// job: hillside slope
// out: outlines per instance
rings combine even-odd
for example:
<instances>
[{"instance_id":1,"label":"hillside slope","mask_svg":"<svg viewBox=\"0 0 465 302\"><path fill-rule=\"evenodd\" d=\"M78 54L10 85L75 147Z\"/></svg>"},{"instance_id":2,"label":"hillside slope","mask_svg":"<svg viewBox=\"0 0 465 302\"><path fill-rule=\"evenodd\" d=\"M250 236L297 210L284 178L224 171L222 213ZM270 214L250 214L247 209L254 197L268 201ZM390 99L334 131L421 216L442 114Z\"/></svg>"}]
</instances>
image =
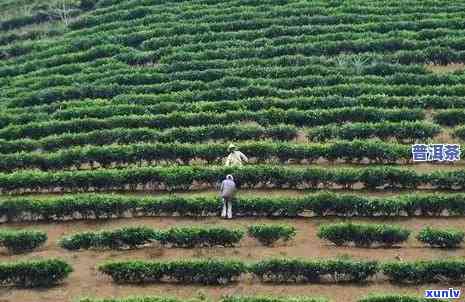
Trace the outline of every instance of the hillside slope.
<instances>
[{"instance_id":1,"label":"hillside slope","mask_svg":"<svg viewBox=\"0 0 465 302\"><path fill-rule=\"evenodd\" d=\"M395 140L382 148L376 141L369 146L351 146L349 151L322 157L358 159L360 150L373 149L370 159L383 162L408 159L407 149L388 158L379 158L376 154L399 148L394 142L426 141L434 137L437 142L450 142L465 137L465 131L461 124L465 123L464 74L459 64L455 72L434 73L429 64L459 63L465 58L464 18L463 1L390 1L389 5L375 1L201 1L144 1L96 0L39 6L28 16L4 16L1 26L0 67L0 151L6 170L26 168L61 169L96 163L104 165L114 162L133 164L145 160L172 159L169 153L150 155L155 143L191 143L209 140L254 140L258 139L312 141L318 143L329 139L378 138ZM209 157L191 146L177 157L186 160L198 157L213 161L225 151L224 146ZM145 149L105 149L102 145L152 143ZM250 152L259 157L274 151L256 145ZM296 157L286 153L278 157L285 161L287 156L313 160L312 156L301 152ZM73 148L65 154L56 152L63 148ZM104 154L114 154L114 160L105 159ZM5 2L5 8L13 9L12 2ZM17 152L27 152L20 155L4 155ZM83 145L101 146L83 149ZM285 148L292 149L294 145L285 144ZM44 155L41 150L55 153Z\"/></svg>"},{"instance_id":2,"label":"hillside slope","mask_svg":"<svg viewBox=\"0 0 465 302\"><path fill-rule=\"evenodd\" d=\"M418 260L445 260L463 256L463 247L454 249L428 248L415 238L422 228L433 227L428 233L454 235L459 245L464 237L460 230L465 220L465 161L412 162L411 144L459 144L465 141L465 1L257 0L0 0L0 225L0 301L42 302L74 301L88 295L103 298L143 295L172 295L182 299L197 297L203 301L218 301L224 295L322 296L336 302L377 301L359 299L373 292L419 295L430 288L449 288L444 282L465 280L465 262L441 262L400 269L402 286L380 275L364 280L377 270L368 262L369 273L363 277L358 263L346 260L400 261L395 266ZM178 264L135 263L121 266L112 282L97 268L106 261L137 260L174 261L224 257L241 260L240 266L273 257L323 260L318 264L274 264L277 284L243 271L235 282L226 285L218 272L225 264L178 265L177 276L163 278L161 272ZM342 220L366 223L398 224L412 231L411 238L392 249L388 233L385 245L337 246L318 238L319 225ZM239 234L250 234L250 226L261 222L290 224L270 229L255 226L266 237L295 226L296 238L266 247L248 236L235 244L220 246L213 244L235 227ZM240 187L233 205L234 220L220 220L222 205L217 192L218 182L231 173ZM223 167L231 141L250 158L244 167ZM64 250L62 238L74 235L89 251ZM208 232L196 228L218 226L226 228L204 238L208 245L194 239ZM357 237L368 238L365 229L378 234L390 226L366 226ZM161 243L170 229L181 245ZM56 287L23 289L9 285L49 285L58 283ZM194 284L202 274L216 285ZM54 266L43 260L56 257L66 262ZM421 301L415 299L394 297L382 301ZM131 229L127 226L149 226L149 232ZM192 228L177 232L174 227L183 224ZM325 259L344 258L335 265ZM12 263L26 258L40 261ZM235 300L243 302L286 300ZM453 226L459 231L440 231ZM29 228L39 232L20 232Z\"/></svg>"}]
</instances>

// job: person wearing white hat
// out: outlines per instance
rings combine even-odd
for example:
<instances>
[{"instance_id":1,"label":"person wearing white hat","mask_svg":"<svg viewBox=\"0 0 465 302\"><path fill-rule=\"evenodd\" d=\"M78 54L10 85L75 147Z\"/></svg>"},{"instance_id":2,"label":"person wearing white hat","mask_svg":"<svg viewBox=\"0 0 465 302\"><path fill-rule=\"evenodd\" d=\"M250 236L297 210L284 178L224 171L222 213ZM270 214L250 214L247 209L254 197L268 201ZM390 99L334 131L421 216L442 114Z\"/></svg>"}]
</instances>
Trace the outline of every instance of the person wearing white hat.
<instances>
[{"instance_id":1,"label":"person wearing white hat","mask_svg":"<svg viewBox=\"0 0 465 302\"><path fill-rule=\"evenodd\" d=\"M230 153L226 159L225 165L228 166L242 166L244 162L248 162L248 158L242 152L238 150L237 146L233 144L229 144L228 150Z\"/></svg>"},{"instance_id":2,"label":"person wearing white hat","mask_svg":"<svg viewBox=\"0 0 465 302\"><path fill-rule=\"evenodd\" d=\"M222 199L223 203L222 214L221 212L221 217L231 219L232 217L232 203L236 190L236 185L234 181L234 179L232 175L227 175L225 180L222 181L220 188L220 195Z\"/></svg>"}]
</instances>

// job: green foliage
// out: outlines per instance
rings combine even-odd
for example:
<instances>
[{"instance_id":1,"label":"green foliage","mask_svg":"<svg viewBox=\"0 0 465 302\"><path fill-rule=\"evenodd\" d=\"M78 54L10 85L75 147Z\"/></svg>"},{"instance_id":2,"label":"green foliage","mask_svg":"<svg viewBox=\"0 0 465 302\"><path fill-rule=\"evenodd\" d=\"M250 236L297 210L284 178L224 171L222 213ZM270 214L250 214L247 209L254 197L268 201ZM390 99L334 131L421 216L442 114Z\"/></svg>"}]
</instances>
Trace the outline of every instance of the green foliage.
<instances>
[{"instance_id":1,"label":"green foliage","mask_svg":"<svg viewBox=\"0 0 465 302\"><path fill-rule=\"evenodd\" d=\"M164 280L169 280L187 284L191 283L212 284L223 284L235 281L240 275L246 271L246 267L243 263L232 260L185 260L165 262L131 261L109 262L99 266L98 270L103 273L111 276L114 281L118 283L148 283L161 282Z\"/></svg>"},{"instance_id":2,"label":"green foliage","mask_svg":"<svg viewBox=\"0 0 465 302\"><path fill-rule=\"evenodd\" d=\"M379 263L375 261L361 261L340 259L336 260L306 260L281 258L283 259L269 259L247 264L232 260L198 260L162 262L158 261L122 261L105 263L99 266L99 271L112 277L115 282L122 283L148 283L168 281L168 280L186 283L218 284L231 282L238 279L242 273L250 273L264 282L299 282L316 283L322 280L330 280L334 282L364 282L381 272L391 281L401 283L414 283L463 282L465 278L465 261L452 259L442 260L407 262L400 261L394 262Z\"/></svg>"},{"instance_id":3,"label":"green foliage","mask_svg":"<svg viewBox=\"0 0 465 302\"><path fill-rule=\"evenodd\" d=\"M59 188L63 192L101 191L116 190L134 191L138 189L146 189L171 191L176 190L195 190L194 182L205 184L211 188L215 187L218 180L222 179L224 175L231 174L239 181L244 188L256 187L265 184L269 187L299 189L322 188L329 188L340 185L350 187L358 183L369 189L387 188L408 189L414 189L421 185L430 185L435 189L460 189L465 187L465 170L438 171L426 173L413 170L389 167L341 168L332 168L312 167L308 168L294 167L279 167L272 165L248 165L240 168L213 166L180 166L130 167L123 169L104 169L80 171L41 172L28 170L14 173L0 173L0 188L3 193L46 192L52 192Z\"/></svg>"},{"instance_id":4,"label":"green foliage","mask_svg":"<svg viewBox=\"0 0 465 302\"><path fill-rule=\"evenodd\" d=\"M3 246L13 253L22 253L31 251L43 245L47 240L47 234L41 231L25 230L18 231L8 230L0 230L0 246Z\"/></svg>"},{"instance_id":5,"label":"green foliage","mask_svg":"<svg viewBox=\"0 0 465 302\"><path fill-rule=\"evenodd\" d=\"M464 110L456 109L444 109L446 110L441 110L436 113L435 112L434 118L433 116L435 122L442 125L450 126L454 126L463 124L465 120L465 114Z\"/></svg>"},{"instance_id":6,"label":"green foliage","mask_svg":"<svg viewBox=\"0 0 465 302\"><path fill-rule=\"evenodd\" d=\"M179 162L188 163L194 159L200 159L212 163L220 163L227 152L227 144L212 143L206 144L188 144L172 143L166 144L161 143L157 144L142 144L76 147L53 153L45 153L41 152L6 154L0 155L0 169L6 171L38 168L42 170L56 170L67 169L75 167L80 168L85 165L92 165L97 163L104 167L119 166L124 166L128 164L139 164L143 161L154 162ZM295 160L300 161L304 160L313 161L323 158L330 160L342 159L348 161L359 161L367 158L371 161L385 163L385 162L396 163L400 161L408 161L411 157L410 147L398 144L382 142L378 140L368 141L337 142L326 144L299 144L279 142L253 142L236 144L254 162L263 163L276 159L283 163Z\"/></svg>"},{"instance_id":7,"label":"green foliage","mask_svg":"<svg viewBox=\"0 0 465 302\"><path fill-rule=\"evenodd\" d=\"M432 300L430 299L422 298L410 296L400 295L374 295L358 300L358 302L427 302ZM444 302L446 300L442 300L436 299L433 301Z\"/></svg>"},{"instance_id":8,"label":"green foliage","mask_svg":"<svg viewBox=\"0 0 465 302\"><path fill-rule=\"evenodd\" d=\"M465 124L464 126L460 126L455 128L454 129L452 133L453 137L460 138L461 140L465 140Z\"/></svg>"},{"instance_id":9,"label":"green foliage","mask_svg":"<svg viewBox=\"0 0 465 302\"><path fill-rule=\"evenodd\" d=\"M62 247L69 250L74 250L96 248L107 248L116 249L124 247L134 248L141 245L149 243L158 238L158 234L155 230L145 227L126 227L110 231L92 232L84 232L65 237L59 240L59 245Z\"/></svg>"},{"instance_id":10,"label":"green foliage","mask_svg":"<svg viewBox=\"0 0 465 302\"><path fill-rule=\"evenodd\" d=\"M390 138L394 138L400 142L414 142L418 140L423 140L432 138L439 134L441 129L438 125L427 122L419 121L417 122L399 122L401 123L387 122L357 123L343 124L344 125L331 124L312 128L307 134L309 139L315 141L326 141L332 139L342 139L346 140L361 139L378 138L382 140L386 140Z\"/></svg>"},{"instance_id":11,"label":"green foliage","mask_svg":"<svg viewBox=\"0 0 465 302\"><path fill-rule=\"evenodd\" d=\"M238 110L257 111L275 108L284 110L295 109L299 110L330 109L349 107L374 107L387 109L398 108L444 109L457 108L465 108L465 102L460 96L452 97L443 96L439 98L435 95L410 97L379 95L365 95L357 97L326 96L292 97L284 99L278 97L270 98L254 97L243 99L239 102L234 102L221 100L215 101L202 101L178 102L168 97L154 94L139 94L131 93L117 96L111 102L104 99L86 99L79 102L68 101L57 104L48 104L26 109L20 108L12 109L5 112L0 123L2 127L12 124L23 124L33 121L40 121L47 117L57 120L65 120L81 118L106 118L114 116L141 114L166 114L176 112L218 112ZM308 68L287 66L283 67L272 66L267 69L279 72L285 71L305 73ZM192 78L201 77L203 73L218 72L218 71L207 70L203 71L190 71L176 74L182 78ZM425 70L420 67L384 64L396 72L403 72L405 68ZM125 75L116 75L110 79L115 80L121 77L132 78L132 74L136 72L146 76L145 71L137 71L133 69L128 69L131 76ZM421 77L431 77L431 81L439 81L438 76L429 74ZM245 67L240 67L235 69L244 72L251 69ZM408 73L397 73L397 75L404 79ZM163 77L158 73L153 73L151 77ZM109 79L104 79L105 83L110 83ZM316 68L315 64L309 68ZM420 72L419 70L415 70L412 72ZM463 80L457 77L457 81ZM162 75L168 79L167 75ZM68 80L72 83L72 79Z\"/></svg>"},{"instance_id":12,"label":"green foliage","mask_svg":"<svg viewBox=\"0 0 465 302\"><path fill-rule=\"evenodd\" d=\"M419 233L416 238L420 241L431 246L435 247L450 248L454 248L459 246L463 242L465 234L463 231L452 229L436 229L429 227L427 227L422 229Z\"/></svg>"},{"instance_id":13,"label":"green foliage","mask_svg":"<svg viewBox=\"0 0 465 302\"><path fill-rule=\"evenodd\" d=\"M8 140L23 138L37 139L52 135L57 135L67 133L83 133L98 130L130 127L131 128L153 128L164 129L176 127L185 127L228 124L235 122L253 121L263 126L286 124L298 126L313 126L329 124L338 121L342 122L346 121L361 122L388 121L396 122L422 120L425 116L420 110L412 109L380 109L360 107L361 108L352 108L312 110L307 111L270 109L256 112L245 111L218 113L203 112L199 113L176 113L151 115L123 116L116 116L104 119L86 118L64 121L30 122L24 125L13 125L0 129L0 138Z\"/></svg>"},{"instance_id":14,"label":"green foliage","mask_svg":"<svg viewBox=\"0 0 465 302\"><path fill-rule=\"evenodd\" d=\"M343 245L352 242L357 246L364 246L368 247L374 244L379 244L389 246L406 241L410 235L410 231L398 226L379 224L365 224L343 223L338 223L334 224L326 224L320 226L317 235L319 238L328 240L337 245Z\"/></svg>"},{"instance_id":15,"label":"green foliage","mask_svg":"<svg viewBox=\"0 0 465 302\"><path fill-rule=\"evenodd\" d=\"M2 286L11 285L21 287L46 287L54 285L64 279L73 271L71 266L62 260L56 259L51 259L47 260L27 261L0 263L0 283Z\"/></svg>"},{"instance_id":16,"label":"green foliage","mask_svg":"<svg viewBox=\"0 0 465 302\"><path fill-rule=\"evenodd\" d=\"M323 298L298 297L286 297L282 298L278 297L256 296L229 296L221 299L220 302L328 302L328 300Z\"/></svg>"},{"instance_id":17,"label":"green foliage","mask_svg":"<svg viewBox=\"0 0 465 302\"><path fill-rule=\"evenodd\" d=\"M418 262L398 262L384 263L382 266L382 271L391 281L401 283L427 283L450 282L463 282L465 279L465 261L463 260L447 259L449 260L416 261Z\"/></svg>"},{"instance_id":18,"label":"green foliage","mask_svg":"<svg viewBox=\"0 0 465 302\"><path fill-rule=\"evenodd\" d=\"M115 299L111 298L107 299L102 299L84 298L77 301L82 302L185 302L199 302L203 300L192 298L194 299L187 299L183 298L182 300L177 298L167 297L158 297L144 296L142 297L133 297L121 299Z\"/></svg>"},{"instance_id":19,"label":"green foliage","mask_svg":"<svg viewBox=\"0 0 465 302\"><path fill-rule=\"evenodd\" d=\"M446 214L454 216L465 216L465 194L440 193L430 194L406 194L383 198L330 192L321 192L295 197L237 197L234 206L234 211L240 216L253 217L257 216L274 217L297 217L309 213L320 217L325 216L361 216L365 217L384 216L440 216ZM198 217L213 214L220 215L221 203L217 197L192 196L137 197L128 195L108 194L73 194L43 199L37 199L33 197L16 197L3 199L0 203L0 216L5 218L7 222L20 221L38 221L92 219L106 219L124 216L128 214L135 216L169 216L173 215Z\"/></svg>"},{"instance_id":20,"label":"green foliage","mask_svg":"<svg viewBox=\"0 0 465 302\"><path fill-rule=\"evenodd\" d=\"M267 246L269 246L276 242L276 241L281 239L285 241L291 240L296 234L296 229L292 226L284 224L258 224L249 226L248 231L249 236L256 238L259 242Z\"/></svg>"},{"instance_id":21,"label":"green foliage","mask_svg":"<svg viewBox=\"0 0 465 302\"><path fill-rule=\"evenodd\" d=\"M4 31L9 30L16 29L30 25L43 23L54 20L59 20L60 16L53 13L52 9L47 10L39 9L33 14L20 16L11 18L0 23L0 30ZM78 16L80 12L79 10L74 8L69 8L69 16Z\"/></svg>"},{"instance_id":22,"label":"green foliage","mask_svg":"<svg viewBox=\"0 0 465 302\"><path fill-rule=\"evenodd\" d=\"M82 133L70 133L51 136L36 140L27 139L7 140L0 139L0 151L3 153L15 153L23 151L29 152L40 149L50 151L61 149L65 147L94 145L99 146L104 146L114 144L128 144L144 142L151 143L157 142L164 143L188 143L203 142L211 140L215 140L222 141L271 139L276 140L289 140L294 139L297 135L297 127L289 125L278 125L266 127L250 125L207 125L209 126L189 127L177 127L164 130L145 128L128 129L124 128L98 130Z\"/></svg>"},{"instance_id":23,"label":"green foliage","mask_svg":"<svg viewBox=\"0 0 465 302\"><path fill-rule=\"evenodd\" d=\"M366 262L347 260L332 260L310 261L295 259L271 259L257 262L251 265L249 271L262 280L269 282L318 282L324 277L330 278L334 282L363 282L378 272L378 266L377 262Z\"/></svg>"},{"instance_id":24,"label":"green foliage","mask_svg":"<svg viewBox=\"0 0 465 302\"><path fill-rule=\"evenodd\" d=\"M280 298L276 297L258 296L226 296L221 298L218 302L328 302L328 300L323 298L297 297ZM120 299L94 299L88 298L80 299L79 302L181 302L181 300L176 298L166 297L136 297ZM182 301L191 302L197 302L204 301L201 299L194 298L190 299L187 299L183 298Z\"/></svg>"},{"instance_id":25,"label":"green foliage","mask_svg":"<svg viewBox=\"0 0 465 302\"><path fill-rule=\"evenodd\" d=\"M156 230L146 227L125 227L116 230L95 232L84 232L65 237L59 241L59 245L65 249L72 250L96 248L105 248L116 249L124 247L134 248L151 242L158 241L163 245L168 245L174 247L184 247L184 248L221 246L230 247L237 243L242 239L244 232L238 229L229 230L223 227L212 227L208 228L194 227L176 227L165 230Z\"/></svg>"},{"instance_id":26,"label":"green foliage","mask_svg":"<svg viewBox=\"0 0 465 302\"><path fill-rule=\"evenodd\" d=\"M0 230L0 246L3 246L8 249L8 251L14 254L29 252L45 244L47 240L47 234L41 231L25 230L18 231L8 230Z\"/></svg>"},{"instance_id":27,"label":"green foliage","mask_svg":"<svg viewBox=\"0 0 465 302\"><path fill-rule=\"evenodd\" d=\"M80 0L80 2L79 7L83 10L89 10L93 9L98 2L100 0Z\"/></svg>"},{"instance_id":28,"label":"green foliage","mask_svg":"<svg viewBox=\"0 0 465 302\"><path fill-rule=\"evenodd\" d=\"M158 239L162 245L170 245L176 247L192 248L193 247L208 247L217 246L232 247L242 239L244 235L243 230L235 229L230 230L223 227L211 227L207 228L193 227L175 227L168 230L159 232Z\"/></svg>"}]
</instances>

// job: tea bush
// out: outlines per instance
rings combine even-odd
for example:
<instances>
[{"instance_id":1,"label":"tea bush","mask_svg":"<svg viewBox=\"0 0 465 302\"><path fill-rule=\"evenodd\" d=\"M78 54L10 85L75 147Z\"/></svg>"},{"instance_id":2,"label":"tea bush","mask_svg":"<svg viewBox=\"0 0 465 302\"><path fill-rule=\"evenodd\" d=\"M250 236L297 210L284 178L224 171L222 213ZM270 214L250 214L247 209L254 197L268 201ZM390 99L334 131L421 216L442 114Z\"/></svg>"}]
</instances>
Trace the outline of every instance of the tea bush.
<instances>
[{"instance_id":1,"label":"tea bush","mask_svg":"<svg viewBox=\"0 0 465 302\"><path fill-rule=\"evenodd\" d=\"M406 241L409 237L410 231L404 228L397 226L381 224L336 223L334 224L326 224L320 226L317 235L319 238L328 240L337 245L343 245L352 242L357 246L364 246L368 247L374 244L379 244L389 246Z\"/></svg>"},{"instance_id":2,"label":"tea bush","mask_svg":"<svg viewBox=\"0 0 465 302\"><path fill-rule=\"evenodd\" d=\"M196 227L175 227L168 230L159 232L158 239L162 245L170 245L176 247L183 247L187 248L198 247L208 247L217 246L232 247L242 239L244 235L244 231L237 229L229 229L222 227L210 227L206 228Z\"/></svg>"},{"instance_id":3,"label":"tea bush","mask_svg":"<svg viewBox=\"0 0 465 302\"><path fill-rule=\"evenodd\" d=\"M196 298L188 299L183 298L182 300L177 298L167 297L159 296L161 297L155 297L147 296L139 297L135 296L137 297L121 298L122 299L116 298L99 299L89 298L83 298L76 301L83 302L185 302L201 302L201 300Z\"/></svg>"},{"instance_id":4,"label":"tea bush","mask_svg":"<svg viewBox=\"0 0 465 302\"><path fill-rule=\"evenodd\" d=\"M220 302L328 302L328 300L323 298L298 297L284 297L282 298L278 297L256 296L232 296L228 297L225 297L220 300Z\"/></svg>"},{"instance_id":5,"label":"tea bush","mask_svg":"<svg viewBox=\"0 0 465 302\"><path fill-rule=\"evenodd\" d=\"M328 300L323 298L297 297L288 297L284 298L261 296L227 296L222 298L217 302L328 302ZM185 298L181 300L176 298L166 297L152 297L136 297L120 299L94 299L88 298L80 299L79 302L179 302L183 301L190 302L199 302L204 300L196 298L185 299Z\"/></svg>"},{"instance_id":6,"label":"tea bush","mask_svg":"<svg viewBox=\"0 0 465 302\"><path fill-rule=\"evenodd\" d=\"M25 230L13 231L15 230L0 230L0 245L8 249L12 253L19 253L28 252L33 250L43 245L47 240L47 234L41 231Z\"/></svg>"},{"instance_id":7,"label":"tea bush","mask_svg":"<svg viewBox=\"0 0 465 302\"><path fill-rule=\"evenodd\" d=\"M322 298L318 298L302 297L298 296L294 297L279 297L257 296L226 296L217 301L220 302L329 302L329 300ZM411 296L393 295L371 295L371 296L358 300L358 302L424 302L431 301L431 299L421 298ZM152 297L135 297L119 299L100 299L84 298L79 300L79 302L182 302L178 299L169 297ZM201 300L194 298L188 300L184 299L181 301L194 302L200 302ZM437 299L438 302L445 302L445 300Z\"/></svg>"},{"instance_id":8,"label":"tea bush","mask_svg":"<svg viewBox=\"0 0 465 302\"><path fill-rule=\"evenodd\" d=\"M465 117L465 113L463 110L457 109L444 109L446 110L441 110L436 113L433 118L436 123L447 126L455 126L459 125L464 124Z\"/></svg>"},{"instance_id":9,"label":"tea bush","mask_svg":"<svg viewBox=\"0 0 465 302\"><path fill-rule=\"evenodd\" d=\"M59 259L49 259L47 260L8 262L0 263L0 285L6 286L7 285L12 286L10 285L21 287L46 287L54 285L66 278L73 270L69 264Z\"/></svg>"},{"instance_id":10,"label":"tea bush","mask_svg":"<svg viewBox=\"0 0 465 302\"><path fill-rule=\"evenodd\" d=\"M181 114L177 113L149 115L115 116L103 119L85 118L62 121L52 120L44 122L32 122L22 125L11 125L0 129L0 139L11 140L21 137L25 138L38 139L48 136L69 133L83 133L97 130L121 128L151 128L164 129L178 127L188 127L227 124L235 122L253 121L262 126L285 124L297 126L311 126L324 125L329 123L350 121L357 122L389 121L393 122L422 120L424 116L423 111L416 109L382 109L363 107L358 108L328 109L302 111L293 109L289 110L272 109L260 111L236 111L217 113L212 112L186 113Z\"/></svg>"},{"instance_id":11,"label":"tea bush","mask_svg":"<svg viewBox=\"0 0 465 302\"><path fill-rule=\"evenodd\" d=\"M220 163L227 151L227 144L212 143L206 144L183 144L177 143L161 144L148 144L143 144L75 147L52 153L45 153L39 152L4 154L0 155L0 171L12 171L22 169L58 170L69 169L75 167L79 169L86 165L93 167L95 163L106 168L114 166L124 166L128 164L140 164L144 161L153 162L163 161L188 163L194 159L204 160L210 163ZM293 144L281 142L257 142L237 144L241 151L245 153L255 163L265 163L271 160L278 160L283 163L290 161L315 161L321 158L333 161L339 159L347 161L359 161L366 158L373 162L387 163L397 163L401 161L405 162L411 160L411 148L408 146L375 140L371 141L338 142L326 144Z\"/></svg>"},{"instance_id":12,"label":"tea bush","mask_svg":"<svg viewBox=\"0 0 465 302\"><path fill-rule=\"evenodd\" d=\"M382 266L382 273L387 276L390 281L401 283L432 283L455 282L461 282L465 281L465 261L463 260L447 259L449 260L438 260L409 262L398 262L384 263Z\"/></svg>"},{"instance_id":13,"label":"tea bush","mask_svg":"<svg viewBox=\"0 0 465 302\"><path fill-rule=\"evenodd\" d=\"M452 134L453 137L458 138L462 140L465 140L465 126L462 126L462 125L453 129Z\"/></svg>"},{"instance_id":14,"label":"tea bush","mask_svg":"<svg viewBox=\"0 0 465 302\"><path fill-rule=\"evenodd\" d=\"M296 197L237 197L234 204L236 215L251 217L259 216L272 217L298 217L309 212L316 216L361 216L365 217L380 216L440 216L446 213L453 216L465 216L465 194L459 193L454 194L446 193L399 195L392 197L368 197L359 195L328 192L319 192ZM214 214L219 216L221 209L221 202L215 197L170 196L162 197L136 197L127 195L109 194L95 194L77 194L39 199L32 197L9 197L0 201L0 214L7 222L20 221L40 221L74 219L106 219L125 216L129 214L133 216L168 216L175 215L196 217Z\"/></svg>"},{"instance_id":15,"label":"tea bush","mask_svg":"<svg viewBox=\"0 0 465 302\"><path fill-rule=\"evenodd\" d=\"M0 152L5 153L30 152L36 150L42 150L53 151L62 149L66 147L94 145L95 146L104 146L113 144L152 143L158 142L163 143L187 143L204 142L210 140L223 140L227 141L236 140L251 140L268 139L288 141L295 138L298 132L296 126L286 125L278 125L266 127L250 125L236 125L213 125L194 127L181 127L171 128L163 131L158 129L144 128L129 129L123 128L99 130L95 130L84 133L68 133L46 137L36 140L24 138L12 140L6 140L0 139Z\"/></svg>"},{"instance_id":16,"label":"tea bush","mask_svg":"<svg viewBox=\"0 0 465 302\"><path fill-rule=\"evenodd\" d=\"M65 237L59 241L59 245L64 248L70 250L97 248L107 248L116 249L124 247L135 248L142 245L157 241L164 245L168 245L174 247L182 247L186 248L220 246L230 247L237 243L242 239L244 232L237 229L230 230L223 227L211 227L207 228L195 227L174 227L167 230L157 230L146 227L126 227L109 231L91 232L84 232Z\"/></svg>"},{"instance_id":17,"label":"tea bush","mask_svg":"<svg viewBox=\"0 0 465 302\"><path fill-rule=\"evenodd\" d=\"M230 260L185 260L164 262L132 261L109 262L99 266L98 270L103 273L111 276L114 281L118 283L147 283L160 282L168 280L183 283L220 284L230 283L236 280L241 274L246 272L246 266L241 262Z\"/></svg>"},{"instance_id":18,"label":"tea bush","mask_svg":"<svg viewBox=\"0 0 465 302\"><path fill-rule=\"evenodd\" d=\"M124 247L134 248L141 245L149 243L158 238L158 234L155 230L145 227L124 227L116 230L96 232L84 232L65 237L59 240L59 245L62 247L69 250L74 250L96 248L107 248L116 249Z\"/></svg>"},{"instance_id":19,"label":"tea bush","mask_svg":"<svg viewBox=\"0 0 465 302\"><path fill-rule=\"evenodd\" d=\"M358 300L358 302L426 302L431 301L431 299L415 297L411 296L399 295L373 295L375 296L371 296ZM445 300L437 299L433 300L435 301L442 302L446 302Z\"/></svg>"},{"instance_id":20,"label":"tea bush","mask_svg":"<svg viewBox=\"0 0 465 302\"><path fill-rule=\"evenodd\" d=\"M416 238L420 241L431 246L435 247L450 248L454 248L458 246L463 242L465 234L463 231L451 229L435 229L428 227L422 229L419 233Z\"/></svg>"},{"instance_id":21,"label":"tea bush","mask_svg":"<svg viewBox=\"0 0 465 302\"><path fill-rule=\"evenodd\" d=\"M269 246L276 242L276 241L281 239L285 241L291 240L296 234L296 230L293 226L282 224L257 224L249 226L248 231L249 236L256 238L258 241L264 245Z\"/></svg>"},{"instance_id":22,"label":"tea bush","mask_svg":"<svg viewBox=\"0 0 465 302\"><path fill-rule=\"evenodd\" d=\"M435 189L459 190L465 188L465 170L437 171L426 173L414 170L389 167L339 168L306 168L286 167L270 165L249 165L240 168L212 166L181 166L131 167L120 169L103 169L84 171L41 172L32 170L28 170L12 173L0 173L0 190L4 193L17 194L27 192L53 192L58 190L62 192L122 190L126 191L149 190L162 190L166 191L181 190L195 190L194 182L208 185L211 189L215 186L216 182L228 174L233 174L244 188L267 184L266 187L301 189L330 188L334 186L342 186L349 188L358 183L369 189L389 188L404 189L414 189L422 185L428 185Z\"/></svg>"},{"instance_id":23,"label":"tea bush","mask_svg":"<svg viewBox=\"0 0 465 302\"><path fill-rule=\"evenodd\" d=\"M343 282L347 281L356 282L361 282L365 281L370 277L375 275L378 271L378 262L369 262L346 260L319 260L311 261L296 259L271 259L257 262L250 266L250 272L256 276L261 280L271 282L319 282L324 278L329 278L334 282Z\"/></svg>"},{"instance_id":24,"label":"tea bush","mask_svg":"<svg viewBox=\"0 0 465 302\"><path fill-rule=\"evenodd\" d=\"M315 127L308 131L307 136L309 140L322 142L332 139L342 139L347 140L362 139L377 138L383 140L393 138L402 143L407 142L412 143L418 140L424 140L433 138L441 132L440 126L429 122L418 121L416 122L402 122L398 123L392 122L355 123L339 125L335 124L331 124Z\"/></svg>"}]
</instances>

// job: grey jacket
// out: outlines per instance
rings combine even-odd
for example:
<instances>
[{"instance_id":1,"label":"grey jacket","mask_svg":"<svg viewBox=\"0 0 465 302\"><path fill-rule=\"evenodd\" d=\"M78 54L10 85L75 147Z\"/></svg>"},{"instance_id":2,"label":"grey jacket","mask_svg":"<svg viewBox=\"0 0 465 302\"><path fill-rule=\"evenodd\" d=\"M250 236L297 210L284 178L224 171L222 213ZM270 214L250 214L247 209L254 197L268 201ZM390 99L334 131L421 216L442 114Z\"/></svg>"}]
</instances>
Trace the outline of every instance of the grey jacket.
<instances>
[{"instance_id":1,"label":"grey jacket","mask_svg":"<svg viewBox=\"0 0 465 302\"><path fill-rule=\"evenodd\" d=\"M236 191L236 185L234 181L229 179L226 179L222 181L220 189L220 196L224 198L233 198Z\"/></svg>"}]
</instances>

